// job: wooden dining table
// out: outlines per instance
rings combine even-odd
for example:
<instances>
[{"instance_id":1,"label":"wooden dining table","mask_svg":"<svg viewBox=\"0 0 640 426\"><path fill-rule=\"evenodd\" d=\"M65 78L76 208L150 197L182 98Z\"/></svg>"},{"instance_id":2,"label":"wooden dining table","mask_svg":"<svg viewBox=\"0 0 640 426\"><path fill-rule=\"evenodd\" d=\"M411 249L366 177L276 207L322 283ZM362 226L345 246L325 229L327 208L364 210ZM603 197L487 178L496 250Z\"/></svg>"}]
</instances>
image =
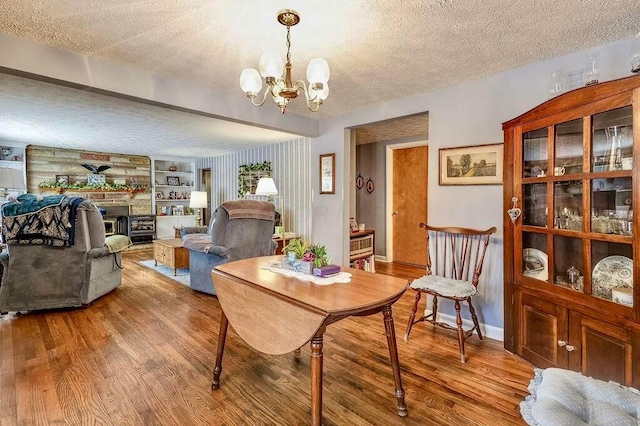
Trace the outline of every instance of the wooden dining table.
<instances>
[{"instance_id":1,"label":"wooden dining table","mask_svg":"<svg viewBox=\"0 0 640 426\"><path fill-rule=\"evenodd\" d=\"M219 389L225 343L229 322L243 340L254 349L267 354L278 355L296 352L310 341L311 399L311 425L322 425L323 337L327 326L350 316L366 316L382 312L383 320L395 384L396 409L399 416L405 417L408 413L404 398L392 311L392 306L406 291L409 282L403 279L346 268L341 270L352 274L350 282L321 285L270 271L264 266L280 261L281 256L267 256L236 261L217 266L212 272L212 278L222 310L216 358L213 375L212 389Z\"/></svg>"}]
</instances>

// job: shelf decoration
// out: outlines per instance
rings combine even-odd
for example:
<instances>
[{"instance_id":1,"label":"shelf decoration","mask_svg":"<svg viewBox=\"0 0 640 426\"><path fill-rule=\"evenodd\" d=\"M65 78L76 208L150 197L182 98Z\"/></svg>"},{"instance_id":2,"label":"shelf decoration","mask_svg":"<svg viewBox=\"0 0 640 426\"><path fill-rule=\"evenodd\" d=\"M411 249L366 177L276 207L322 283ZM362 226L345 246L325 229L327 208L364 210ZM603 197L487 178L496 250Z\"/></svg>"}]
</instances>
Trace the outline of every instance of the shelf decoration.
<instances>
[{"instance_id":1,"label":"shelf decoration","mask_svg":"<svg viewBox=\"0 0 640 426\"><path fill-rule=\"evenodd\" d=\"M91 184L78 182L71 184L67 182L42 182L37 186L41 191L52 190L59 194L66 192L129 192L131 198L132 196L138 193L143 193L147 192L149 188L148 185L134 185L110 183L95 183Z\"/></svg>"},{"instance_id":2,"label":"shelf decoration","mask_svg":"<svg viewBox=\"0 0 640 426\"><path fill-rule=\"evenodd\" d=\"M265 177L272 177L271 161L265 161L262 163L256 163L241 165L239 166L238 185L238 199L244 199L246 194L254 194L258 183L259 179Z\"/></svg>"}]
</instances>

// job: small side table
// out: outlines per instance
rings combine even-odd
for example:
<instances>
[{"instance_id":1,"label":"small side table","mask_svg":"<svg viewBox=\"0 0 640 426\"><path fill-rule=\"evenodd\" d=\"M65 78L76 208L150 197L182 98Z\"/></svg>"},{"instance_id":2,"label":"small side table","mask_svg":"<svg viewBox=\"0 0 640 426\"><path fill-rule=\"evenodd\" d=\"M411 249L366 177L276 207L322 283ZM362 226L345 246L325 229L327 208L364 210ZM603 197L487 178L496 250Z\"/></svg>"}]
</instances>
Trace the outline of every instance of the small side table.
<instances>
[{"instance_id":1,"label":"small side table","mask_svg":"<svg viewBox=\"0 0 640 426\"><path fill-rule=\"evenodd\" d=\"M154 256L155 266L159 262L169 267L174 269L174 276L177 276L177 269L184 268L189 268L189 256L188 249L184 248L182 239L176 238L177 239L161 240L154 240Z\"/></svg>"}]
</instances>

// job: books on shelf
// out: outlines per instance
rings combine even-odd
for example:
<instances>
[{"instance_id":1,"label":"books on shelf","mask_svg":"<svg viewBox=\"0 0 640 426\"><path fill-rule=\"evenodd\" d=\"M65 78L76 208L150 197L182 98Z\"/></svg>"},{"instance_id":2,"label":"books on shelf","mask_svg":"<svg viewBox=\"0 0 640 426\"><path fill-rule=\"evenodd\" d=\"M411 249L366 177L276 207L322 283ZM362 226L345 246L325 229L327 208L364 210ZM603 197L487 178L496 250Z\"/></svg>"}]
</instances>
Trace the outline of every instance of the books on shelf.
<instances>
[{"instance_id":1,"label":"books on shelf","mask_svg":"<svg viewBox=\"0 0 640 426\"><path fill-rule=\"evenodd\" d=\"M365 258L361 259L355 260L350 263L350 267L368 272L374 272L374 265L371 260L371 258Z\"/></svg>"}]
</instances>

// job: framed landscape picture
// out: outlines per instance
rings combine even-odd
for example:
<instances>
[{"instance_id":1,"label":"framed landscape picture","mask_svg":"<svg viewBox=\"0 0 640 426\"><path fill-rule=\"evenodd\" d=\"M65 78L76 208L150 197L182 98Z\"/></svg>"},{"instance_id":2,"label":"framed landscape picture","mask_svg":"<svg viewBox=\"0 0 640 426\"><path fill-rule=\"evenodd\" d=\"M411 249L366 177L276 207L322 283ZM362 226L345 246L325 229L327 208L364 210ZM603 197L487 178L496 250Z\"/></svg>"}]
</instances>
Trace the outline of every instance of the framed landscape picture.
<instances>
[{"instance_id":1,"label":"framed landscape picture","mask_svg":"<svg viewBox=\"0 0 640 426\"><path fill-rule=\"evenodd\" d=\"M498 144L482 145L451 148L444 148L439 150L439 185L501 185L503 181L503 144Z\"/></svg>"}]
</instances>

